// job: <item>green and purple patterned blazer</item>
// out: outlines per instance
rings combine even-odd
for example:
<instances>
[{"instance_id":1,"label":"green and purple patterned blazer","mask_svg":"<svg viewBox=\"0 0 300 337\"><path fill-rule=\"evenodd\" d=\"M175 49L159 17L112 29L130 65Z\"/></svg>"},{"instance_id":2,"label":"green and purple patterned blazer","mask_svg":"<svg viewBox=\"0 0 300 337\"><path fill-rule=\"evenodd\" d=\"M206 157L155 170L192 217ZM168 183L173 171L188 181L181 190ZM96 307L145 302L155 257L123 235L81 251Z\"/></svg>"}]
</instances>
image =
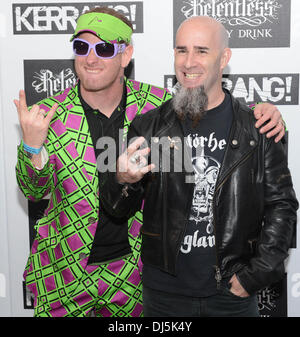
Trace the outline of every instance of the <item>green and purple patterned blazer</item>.
<instances>
[{"instance_id":1,"label":"green and purple patterned blazer","mask_svg":"<svg viewBox=\"0 0 300 337\"><path fill-rule=\"evenodd\" d=\"M18 185L28 200L37 201L50 194L50 200L42 218L36 224L36 237L33 243L24 274L26 284L33 294L40 299L53 293L60 296L70 296L78 284L83 271L87 265L88 258L94 238L99 216L99 198L98 175L93 145L86 118L78 96L78 83L74 88L69 88L55 96L45 99L37 104L48 112L55 102L59 103L56 113L50 124L48 135L44 145L49 155L48 163L40 170L35 169L30 160L24 152L22 141L18 149L18 159L16 170ZM136 115L144 113L160 105L171 97L167 90L143 83L131 80L126 80L127 93L126 110L124 122L124 132L126 133L131 122ZM142 215L139 211L128 223L129 241L131 245L134 257L140 261L140 239L138 235L142 220Z\"/></svg>"}]
</instances>

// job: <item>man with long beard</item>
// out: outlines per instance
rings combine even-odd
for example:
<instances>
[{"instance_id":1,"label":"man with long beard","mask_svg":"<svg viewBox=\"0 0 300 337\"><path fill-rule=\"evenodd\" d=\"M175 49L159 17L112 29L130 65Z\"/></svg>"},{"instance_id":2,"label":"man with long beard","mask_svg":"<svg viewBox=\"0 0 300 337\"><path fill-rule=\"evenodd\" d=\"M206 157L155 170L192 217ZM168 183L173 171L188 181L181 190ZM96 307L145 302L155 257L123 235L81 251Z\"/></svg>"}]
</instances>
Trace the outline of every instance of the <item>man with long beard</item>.
<instances>
[{"instance_id":1,"label":"man with long beard","mask_svg":"<svg viewBox=\"0 0 300 337\"><path fill-rule=\"evenodd\" d=\"M222 88L222 74L231 57L226 31L220 23L209 17L193 17L183 22L177 31L175 53L175 69L180 88L173 99L143 116L137 116L131 125L128 135L129 139L136 138L119 158L117 164L117 173L107 172L101 183L101 197L106 208L116 216L123 216L134 212L140 201L144 200L142 235L143 287L144 316L258 316L257 291L280 279L284 273L284 261L288 254L298 206L282 142L276 143L257 131L251 109L237 101L230 93ZM157 143L161 143L158 160L154 163L146 158L150 150L144 143L151 145L151 154ZM188 152L189 163L186 159L180 171L176 162L181 155L186 157ZM167 152L171 154L169 169L161 163Z\"/></svg>"},{"instance_id":2,"label":"man with long beard","mask_svg":"<svg viewBox=\"0 0 300 337\"><path fill-rule=\"evenodd\" d=\"M130 61L134 50L130 40L133 30L132 23L123 15L110 8L98 7L81 15L77 22L76 29L71 39L75 58L75 69L79 80L76 85L42 101L28 109L24 91L20 92L19 100L15 100L18 111L23 138L18 150L17 179L20 188L26 197L32 201L38 201L50 192L50 201L42 217L35 226L37 234L33 243L24 275L26 285L34 295L35 316L85 316L89 315L123 317L127 316L134 317L142 315L142 283L140 277L141 269L139 229L142 221L142 214L138 211L133 218L116 219L105 212L99 199L99 180L101 181L103 168L99 159L105 150L99 145L98 140L110 138L117 144L122 141L135 115L143 114L171 98L167 90L148 84L128 79L124 76L124 70ZM279 111L270 104L259 104L254 112L259 117L258 124L271 119L261 130L280 139L284 133Z\"/></svg>"},{"instance_id":3,"label":"man with long beard","mask_svg":"<svg viewBox=\"0 0 300 337\"><path fill-rule=\"evenodd\" d=\"M186 115L190 117L196 124L202 118L205 113L207 106L208 98L203 85L198 86L200 87L192 88L187 88L180 86L177 87L178 89L175 96L174 95L173 104L174 109L176 112L178 117L182 120L184 120Z\"/></svg>"}]
</instances>

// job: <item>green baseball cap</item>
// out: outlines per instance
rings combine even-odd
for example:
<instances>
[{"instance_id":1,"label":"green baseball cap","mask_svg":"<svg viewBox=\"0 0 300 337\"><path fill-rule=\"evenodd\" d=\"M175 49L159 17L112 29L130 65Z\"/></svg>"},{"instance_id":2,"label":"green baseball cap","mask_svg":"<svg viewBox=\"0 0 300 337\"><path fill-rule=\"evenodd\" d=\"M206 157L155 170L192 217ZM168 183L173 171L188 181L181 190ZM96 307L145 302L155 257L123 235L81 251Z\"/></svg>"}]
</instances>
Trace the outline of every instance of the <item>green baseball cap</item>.
<instances>
[{"instance_id":1,"label":"green baseball cap","mask_svg":"<svg viewBox=\"0 0 300 337\"><path fill-rule=\"evenodd\" d=\"M71 42L79 34L83 32L90 32L94 34L104 41L113 43L123 41L130 43L132 33L132 29L125 23L121 20L109 14L92 12L81 15L77 21L77 25L75 31L70 40Z\"/></svg>"}]
</instances>

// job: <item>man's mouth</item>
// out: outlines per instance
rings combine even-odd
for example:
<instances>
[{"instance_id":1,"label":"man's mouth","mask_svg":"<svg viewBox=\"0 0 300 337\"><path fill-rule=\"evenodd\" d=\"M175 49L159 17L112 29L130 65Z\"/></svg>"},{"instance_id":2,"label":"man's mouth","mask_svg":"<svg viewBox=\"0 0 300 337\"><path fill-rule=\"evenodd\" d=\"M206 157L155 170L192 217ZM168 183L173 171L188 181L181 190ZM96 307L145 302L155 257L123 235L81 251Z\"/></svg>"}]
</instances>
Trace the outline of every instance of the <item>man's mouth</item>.
<instances>
[{"instance_id":1,"label":"man's mouth","mask_svg":"<svg viewBox=\"0 0 300 337\"><path fill-rule=\"evenodd\" d=\"M195 79L201 76L201 74L197 73L184 73L184 76L188 79Z\"/></svg>"},{"instance_id":2,"label":"man's mouth","mask_svg":"<svg viewBox=\"0 0 300 337\"><path fill-rule=\"evenodd\" d=\"M86 68L86 72L88 73L95 74L99 73L101 71L98 69L90 69Z\"/></svg>"}]
</instances>

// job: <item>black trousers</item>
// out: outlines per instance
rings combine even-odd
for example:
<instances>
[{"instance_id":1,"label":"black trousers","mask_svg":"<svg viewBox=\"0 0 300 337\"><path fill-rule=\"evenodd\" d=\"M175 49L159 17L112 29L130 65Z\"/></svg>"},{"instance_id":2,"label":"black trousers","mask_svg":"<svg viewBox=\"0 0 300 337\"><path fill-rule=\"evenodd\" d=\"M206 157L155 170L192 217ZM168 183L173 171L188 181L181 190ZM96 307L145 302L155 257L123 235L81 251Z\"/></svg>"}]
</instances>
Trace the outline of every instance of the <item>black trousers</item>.
<instances>
[{"instance_id":1,"label":"black trousers","mask_svg":"<svg viewBox=\"0 0 300 337\"><path fill-rule=\"evenodd\" d=\"M257 317L259 316L257 295L252 295L248 297L239 297L233 294L227 287L223 286L218 291L216 295L201 298L184 296L159 291L143 286L143 300L144 316L147 317Z\"/></svg>"}]
</instances>

